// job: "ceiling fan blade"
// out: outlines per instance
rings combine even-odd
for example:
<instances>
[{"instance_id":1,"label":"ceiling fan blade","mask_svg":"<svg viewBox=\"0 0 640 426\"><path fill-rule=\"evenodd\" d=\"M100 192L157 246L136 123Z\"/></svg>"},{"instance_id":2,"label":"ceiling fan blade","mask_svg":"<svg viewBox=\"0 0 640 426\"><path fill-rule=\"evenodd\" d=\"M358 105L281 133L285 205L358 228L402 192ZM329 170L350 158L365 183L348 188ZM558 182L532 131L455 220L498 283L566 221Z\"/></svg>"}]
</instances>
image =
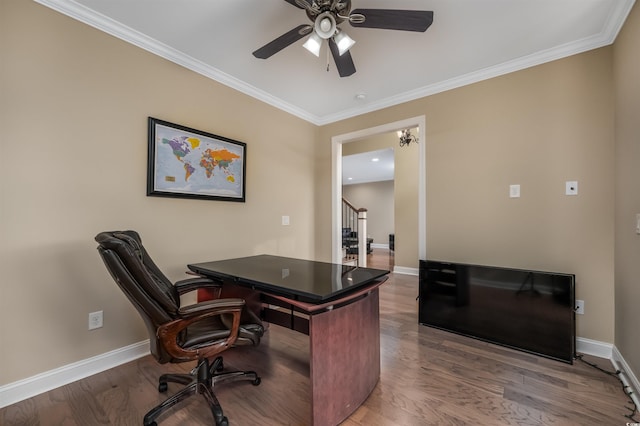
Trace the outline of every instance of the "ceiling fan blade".
<instances>
[{"instance_id":1,"label":"ceiling fan blade","mask_svg":"<svg viewBox=\"0 0 640 426\"><path fill-rule=\"evenodd\" d=\"M310 2L306 0L284 0L287 2L301 9L308 9L308 7L304 7L300 4L299 3L300 1L309 5L309 7L311 6Z\"/></svg>"},{"instance_id":2,"label":"ceiling fan blade","mask_svg":"<svg viewBox=\"0 0 640 426\"><path fill-rule=\"evenodd\" d=\"M353 27L373 28L422 32L426 31L433 22L433 11L402 10L380 9L356 9L350 14L357 14L365 16L364 22L350 22Z\"/></svg>"},{"instance_id":3,"label":"ceiling fan blade","mask_svg":"<svg viewBox=\"0 0 640 426\"><path fill-rule=\"evenodd\" d=\"M253 55L257 58L266 59L304 37L311 32L312 28L310 25L300 25L253 52Z\"/></svg>"},{"instance_id":4,"label":"ceiling fan blade","mask_svg":"<svg viewBox=\"0 0 640 426\"><path fill-rule=\"evenodd\" d=\"M340 77L348 77L356 72L355 66L349 51L346 52L342 55L339 54L338 46L333 39L328 39L330 49L336 65Z\"/></svg>"}]
</instances>

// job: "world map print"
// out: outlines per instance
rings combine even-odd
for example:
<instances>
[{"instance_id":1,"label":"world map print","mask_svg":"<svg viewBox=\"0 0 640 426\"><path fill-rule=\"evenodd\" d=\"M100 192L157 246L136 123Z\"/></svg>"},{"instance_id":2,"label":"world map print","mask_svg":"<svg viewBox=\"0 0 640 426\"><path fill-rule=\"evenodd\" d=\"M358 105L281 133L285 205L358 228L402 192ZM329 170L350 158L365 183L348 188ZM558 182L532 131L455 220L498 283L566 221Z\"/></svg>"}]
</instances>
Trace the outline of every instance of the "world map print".
<instances>
[{"instance_id":1,"label":"world map print","mask_svg":"<svg viewBox=\"0 0 640 426\"><path fill-rule=\"evenodd\" d=\"M243 180L244 144L236 144L214 138L188 132L159 124L155 124L155 190L185 194L208 195L237 198L243 197Z\"/></svg>"}]
</instances>

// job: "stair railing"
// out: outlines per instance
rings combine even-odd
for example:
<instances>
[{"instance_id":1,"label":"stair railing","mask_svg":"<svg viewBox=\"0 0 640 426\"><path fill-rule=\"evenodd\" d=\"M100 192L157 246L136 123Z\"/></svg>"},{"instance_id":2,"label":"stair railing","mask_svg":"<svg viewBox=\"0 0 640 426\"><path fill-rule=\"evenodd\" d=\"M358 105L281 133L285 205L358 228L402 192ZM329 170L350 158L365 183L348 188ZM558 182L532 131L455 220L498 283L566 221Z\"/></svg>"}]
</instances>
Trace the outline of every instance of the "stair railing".
<instances>
[{"instance_id":1,"label":"stair railing","mask_svg":"<svg viewBox=\"0 0 640 426\"><path fill-rule=\"evenodd\" d=\"M367 263L367 209L354 207L348 200L342 197L342 239L343 263L350 263L354 262L360 267L366 267Z\"/></svg>"}]
</instances>

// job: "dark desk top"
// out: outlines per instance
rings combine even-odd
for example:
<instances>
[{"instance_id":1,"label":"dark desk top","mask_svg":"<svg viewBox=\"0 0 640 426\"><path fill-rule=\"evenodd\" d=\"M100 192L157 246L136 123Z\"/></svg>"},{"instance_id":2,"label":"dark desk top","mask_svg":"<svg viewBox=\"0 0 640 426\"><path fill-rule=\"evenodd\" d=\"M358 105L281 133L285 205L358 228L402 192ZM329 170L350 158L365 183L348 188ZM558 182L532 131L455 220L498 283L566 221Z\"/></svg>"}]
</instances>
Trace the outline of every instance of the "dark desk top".
<instances>
[{"instance_id":1,"label":"dark desk top","mask_svg":"<svg viewBox=\"0 0 640 426\"><path fill-rule=\"evenodd\" d=\"M204 276L233 280L239 284L281 295L293 299L308 302L318 303L332 300L366 285L389 274L389 270L383 270L322 262L267 255L257 255L248 257L223 260L187 265L190 270Z\"/></svg>"}]
</instances>

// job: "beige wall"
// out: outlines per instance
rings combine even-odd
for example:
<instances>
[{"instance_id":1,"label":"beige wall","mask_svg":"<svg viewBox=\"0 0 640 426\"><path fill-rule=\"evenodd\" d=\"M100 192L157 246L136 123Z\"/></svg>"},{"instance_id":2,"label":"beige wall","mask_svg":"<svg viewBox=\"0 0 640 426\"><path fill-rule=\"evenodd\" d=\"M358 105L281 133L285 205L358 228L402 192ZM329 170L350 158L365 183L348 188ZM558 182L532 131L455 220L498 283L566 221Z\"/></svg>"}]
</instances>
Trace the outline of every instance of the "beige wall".
<instances>
[{"instance_id":1,"label":"beige wall","mask_svg":"<svg viewBox=\"0 0 640 426\"><path fill-rule=\"evenodd\" d=\"M415 144L403 147L399 147L396 131L375 135L343 144L343 155L347 155L383 149L390 147L394 149L394 174L393 231L395 235L395 247L394 260L396 268L407 268L417 270L418 266L419 243L418 238L418 203L419 147ZM388 243L388 234L384 240Z\"/></svg>"},{"instance_id":2,"label":"beige wall","mask_svg":"<svg viewBox=\"0 0 640 426\"><path fill-rule=\"evenodd\" d=\"M394 232L394 181L385 181L346 185L343 186L343 196L357 208L367 208L367 233L369 237L373 238L373 244L388 244L388 235Z\"/></svg>"},{"instance_id":3,"label":"beige wall","mask_svg":"<svg viewBox=\"0 0 640 426\"><path fill-rule=\"evenodd\" d=\"M615 344L635 373L636 377L640 377L640 341L638 329L640 314L640 235L635 233L636 216L640 211L640 57L637 50L640 45L640 6L636 3L615 43L614 50L614 78L616 90L616 219L615 272L616 279L615 298L615 313L616 321Z\"/></svg>"},{"instance_id":4,"label":"beige wall","mask_svg":"<svg viewBox=\"0 0 640 426\"><path fill-rule=\"evenodd\" d=\"M150 253L172 279L185 278L186 263L256 253L270 253L307 258L314 258L313 232L316 210L314 203L315 126L28 0L1 0L0 5L1 74L0 129L0 263L0 385L144 340L146 335L142 322L109 276L96 251L94 236L102 230L129 228L139 230ZM247 143L247 203L146 197L147 143L147 116L152 116L235 139ZM104 328L87 332L88 312L104 310ZM291 226L280 226L282 214L291 216Z\"/></svg>"},{"instance_id":5,"label":"beige wall","mask_svg":"<svg viewBox=\"0 0 640 426\"><path fill-rule=\"evenodd\" d=\"M578 336L613 343L614 331L613 263L614 155L614 127L611 47L590 52L325 126L320 131L320 138L330 151L330 137L422 115L426 115L426 134L421 136L421 143L426 143L427 203L427 256L434 259L575 273L577 281L577 297L585 300L586 314L578 317L577 330ZM326 167L319 167L317 198L330 198L330 163L327 157ZM330 206L318 214L318 236L330 228ZM579 180L580 194L574 197L564 196L565 180ZM522 198L509 199L509 184L521 184ZM318 238L317 252L327 252L330 243Z\"/></svg>"},{"instance_id":6,"label":"beige wall","mask_svg":"<svg viewBox=\"0 0 640 426\"><path fill-rule=\"evenodd\" d=\"M638 237L633 235L633 216L640 211L637 186L638 133L638 6L633 12L615 48L600 49L333 124L316 127L34 3L21 0L1 0L0 5L0 263L0 386L45 371L145 339L141 321L110 279L95 250L94 235L103 229L134 228L140 231L150 251L172 279L182 278L186 262L263 252L331 260L331 137L424 114L428 120L425 134L427 174L427 257L468 262L571 272L577 275L577 297L586 301L586 313L578 318L578 336L606 342L615 342L638 374L640 370L640 352L634 329L638 300ZM247 203L210 202L146 197L146 117L150 115L247 142ZM105 310L105 328L87 332L87 313L100 309ZM579 180L580 195L564 197L564 180ZM522 184L522 198L508 199L508 184ZM614 235L616 239L616 304L614 328ZM280 215L291 215L291 227L280 227Z\"/></svg>"},{"instance_id":7,"label":"beige wall","mask_svg":"<svg viewBox=\"0 0 640 426\"><path fill-rule=\"evenodd\" d=\"M415 143L395 150L394 189L395 199L394 210L395 224L394 269L409 268L417 271L419 264L419 252L418 217L419 203L418 199L419 173L419 148Z\"/></svg>"}]
</instances>

